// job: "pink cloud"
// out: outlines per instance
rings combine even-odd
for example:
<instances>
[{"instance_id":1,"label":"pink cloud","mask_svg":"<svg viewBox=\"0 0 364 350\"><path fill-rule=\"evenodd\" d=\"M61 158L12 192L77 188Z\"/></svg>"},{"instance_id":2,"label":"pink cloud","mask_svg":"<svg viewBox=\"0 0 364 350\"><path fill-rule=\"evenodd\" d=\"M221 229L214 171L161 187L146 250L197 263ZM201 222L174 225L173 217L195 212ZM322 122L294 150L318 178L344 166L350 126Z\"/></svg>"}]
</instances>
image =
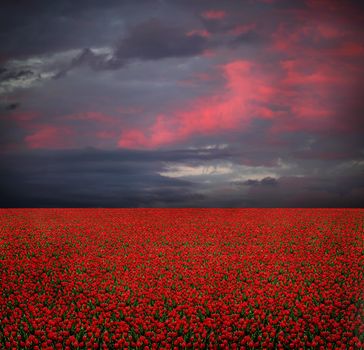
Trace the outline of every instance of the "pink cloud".
<instances>
[{"instance_id":1,"label":"pink cloud","mask_svg":"<svg viewBox=\"0 0 364 350\"><path fill-rule=\"evenodd\" d=\"M247 33L255 29L256 28L256 24L254 23L247 23L249 24L244 24L235 26L233 29L228 32L229 34L234 35L239 35Z\"/></svg>"},{"instance_id":2,"label":"pink cloud","mask_svg":"<svg viewBox=\"0 0 364 350\"><path fill-rule=\"evenodd\" d=\"M89 111L57 116L53 119L63 123L57 125L48 123L43 125L34 120L41 116L37 113L21 113L13 116L13 119L17 121L20 127L25 130L29 134L24 139L27 146L32 149L59 149L75 147L90 140L94 142L99 142L109 141L114 142L118 140L122 123L122 115L138 113L142 110L139 108L120 108L118 111L118 116L114 116L96 111ZM73 121L82 121L81 125L68 125ZM91 125L90 122L92 122L92 126L85 128L82 125ZM76 133L78 137L77 143L75 137Z\"/></svg>"},{"instance_id":3,"label":"pink cloud","mask_svg":"<svg viewBox=\"0 0 364 350\"><path fill-rule=\"evenodd\" d=\"M28 125L39 117L39 113L32 111L26 111L20 112L16 111L12 111L7 114L0 116L0 119L12 120L16 122L20 127L27 128Z\"/></svg>"},{"instance_id":4,"label":"pink cloud","mask_svg":"<svg viewBox=\"0 0 364 350\"><path fill-rule=\"evenodd\" d=\"M153 148L182 141L194 134L212 134L226 130L238 129L246 128L254 117L265 118L272 118L274 113L265 108L256 105L257 91L264 88L267 84L267 75L263 74L259 71L259 67L248 61L239 60L227 64L221 67L223 71L226 81L223 92L204 99L200 99L196 100L191 103L191 108L174 112L168 115L159 115L152 126L146 130L142 131L136 129L126 130L122 133L119 143L119 147L138 148Z\"/></svg>"},{"instance_id":5,"label":"pink cloud","mask_svg":"<svg viewBox=\"0 0 364 350\"><path fill-rule=\"evenodd\" d=\"M201 56L206 58L210 58L216 56L216 52L213 50L209 49L205 49L202 53Z\"/></svg>"},{"instance_id":6,"label":"pink cloud","mask_svg":"<svg viewBox=\"0 0 364 350\"><path fill-rule=\"evenodd\" d=\"M204 29L194 29L196 30L192 30L186 33L187 36L197 36L195 35L200 36L206 38L210 37L211 35L211 33Z\"/></svg>"},{"instance_id":7,"label":"pink cloud","mask_svg":"<svg viewBox=\"0 0 364 350\"><path fill-rule=\"evenodd\" d=\"M14 120L20 124L34 120L38 117L39 117L39 113L35 112L30 112L24 111L26 112L16 112L12 113L9 115L12 120Z\"/></svg>"},{"instance_id":8,"label":"pink cloud","mask_svg":"<svg viewBox=\"0 0 364 350\"><path fill-rule=\"evenodd\" d=\"M317 25L317 29L319 33L320 36L325 39L333 39L342 38L346 34L345 30L341 30L337 28L337 27L330 23L318 23Z\"/></svg>"},{"instance_id":9,"label":"pink cloud","mask_svg":"<svg viewBox=\"0 0 364 350\"><path fill-rule=\"evenodd\" d=\"M135 129L130 129L132 130L127 130L123 132L122 137L119 141L117 146L124 148L138 148L138 146L144 146L148 143L146 138L142 131Z\"/></svg>"},{"instance_id":10,"label":"pink cloud","mask_svg":"<svg viewBox=\"0 0 364 350\"><path fill-rule=\"evenodd\" d=\"M272 34L273 45L273 49L292 55L302 55L314 57L326 57L329 59L333 56L341 56L344 58L364 56L364 47L362 39L362 25L364 18L360 14L361 11L356 10L355 6L347 6L346 2L331 0L307 0L306 2L311 10L285 10L282 12L296 21L294 25L287 22L281 22L278 26L277 30Z\"/></svg>"},{"instance_id":11,"label":"pink cloud","mask_svg":"<svg viewBox=\"0 0 364 350\"><path fill-rule=\"evenodd\" d=\"M357 91L364 76L364 71L361 62L364 52L361 36L355 15L343 2L322 0L310 0L306 3L311 7L311 11L297 11L290 14L295 20L295 24L282 22L272 36L271 52L287 58L279 62L281 69L270 96L271 101L290 111L291 115L282 115L280 119L273 124L272 131L279 133L285 130L313 130L323 132L334 131L351 132L355 129L355 125L345 122L343 116L355 107L357 95L352 92ZM352 18L352 23L348 18Z\"/></svg>"},{"instance_id":12,"label":"pink cloud","mask_svg":"<svg viewBox=\"0 0 364 350\"><path fill-rule=\"evenodd\" d=\"M364 57L364 45L362 42L348 41L350 42L346 42L342 43L342 45L332 52L332 53L348 57Z\"/></svg>"},{"instance_id":13,"label":"pink cloud","mask_svg":"<svg viewBox=\"0 0 364 350\"><path fill-rule=\"evenodd\" d=\"M362 67L352 62L364 55L364 48L358 38L358 33L344 21L332 16L332 12L337 10L337 5L329 8L330 16L318 10L319 16L312 16L302 9L294 13L295 21L282 22L271 36L271 45L262 53L276 58L260 60L257 55L254 61L237 60L218 66L218 72L200 72L180 84L198 84L204 81L224 77L224 82L216 92L204 98L194 98L186 102L184 108L180 107L155 115L152 125L135 127L120 124L119 118L97 112L78 113L66 117L66 119L92 121L108 125L101 130L93 131L93 136L101 140L115 137L118 127L123 128L117 146L125 148L156 148L180 143L194 136L218 134L227 131L246 131L256 119L265 120L271 125L269 137L279 136L285 132L305 131L328 132L341 130L350 131L353 127L343 124L338 118L340 103L346 107L352 104L352 97L346 92L355 90L360 77L364 75ZM59 147L63 144L59 136L70 132L64 127L45 126L26 138L30 147L39 148L53 143L53 147ZM255 29L255 23L239 24L227 33L231 35L239 35ZM210 20L219 20L226 17L226 12L218 10L211 10L203 13L203 17ZM137 114L140 110L132 108L119 108L120 115ZM186 35L198 35L207 37L211 34L201 29L190 30ZM328 1L309 1L313 8L321 8ZM211 54L206 50L205 55Z\"/></svg>"},{"instance_id":14,"label":"pink cloud","mask_svg":"<svg viewBox=\"0 0 364 350\"><path fill-rule=\"evenodd\" d=\"M283 60L280 62L285 74L283 81L284 84L297 87L301 86L309 86L316 89L325 88L325 86L329 88L336 84L346 85L352 78L350 75L344 74L340 66L335 62L328 62L324 63L308 58L294 58L296 59Z\"/></svg>"},{"instance_id":15,"label":"pink cloud","mask_svg":"<svg viewBox=\"0 0 364 350\"><path fill-rule=\"evenodd\" d=\"M28 147L32 149L37 149L41 148L50 149L57 149L68 148L73 146L73 140L75 133L73 129L67 126L39 125L34 133L25 137L25 141Z\"/></svg>"},{"instance_id":16,"label":"pink cloud","mask_svg":"<svg viewBox=\"0 0 364 350\"><path fill-rule=\"evenodd\" d=\"M308 56L304 55L271 63L263 63L239 60L228 63L220 67L225 81L219 92L205 98L192 100L185 108L156 116L153 126L140 129L125 129L119 141L119 147L138 148L154 148L181 142L194 135L218 134L224 131L235 130L246 130L254 119L265 119L273 122L270 130L272 135L279 135L284 132L289 132L302 130L319 132L338 131L350 131L350 127L344 125L338 118L338 108L337 99L347 98L350 105L350 97L343 96L339 91L350 91L354 88L358 78L351 66L343 65L341 61L334 58L329 60L322 60L320 56Z\"/></svg>"},{"instance_id":17,"label":"pink cloud","mask_svg":"<svg viewBox=\"0 0 364 350\"><path fill-rule=\"evenodd\" d=\"M323 63L315 58L301 57L298 58L281 61L281 71L280 76L275 82L275 88L268 91L267 96L270 101L288 112L280 114L280 118L275 120L271 130L274 134L279 134L285 131L296 131L300 130L322 132L338 130L343 130L338 118L339 113L337 100L344 98L342 93L340 97L340 90L349 91L355 84L355 76L349 73L347 68L334 61L330 61Z\"/></svg>"},{"instance_id":18,"label":"pink cloud","mask_svg":"<svg viewBox=\"0 0 364 350\"><path fill-rule=\"evenodd\" d=\"M227 15L225 11L221 10L209 10L202 13L202 17L209 20L219 20L225 18Z\"/></svg>"}]
</instances>

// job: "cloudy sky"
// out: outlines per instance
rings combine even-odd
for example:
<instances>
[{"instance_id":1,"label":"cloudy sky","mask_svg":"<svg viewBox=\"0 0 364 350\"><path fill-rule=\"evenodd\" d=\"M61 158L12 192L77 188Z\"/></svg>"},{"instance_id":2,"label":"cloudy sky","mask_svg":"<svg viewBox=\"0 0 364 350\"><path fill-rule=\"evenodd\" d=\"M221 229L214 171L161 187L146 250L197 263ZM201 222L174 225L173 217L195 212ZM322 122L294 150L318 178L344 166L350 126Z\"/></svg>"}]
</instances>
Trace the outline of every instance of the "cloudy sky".
<instances>
[{"instance_id":1,"label":"cloudy sky","mask_svg":"<svg viewBox=\"0 0 364 350\"><path fill-rule=\"evenodd\" d=\"M364 201L364 8L359 1L331 0L104 0L8 1L0 3L0 207L333 207L359 207Z\"/></svg>"}]
</instances>

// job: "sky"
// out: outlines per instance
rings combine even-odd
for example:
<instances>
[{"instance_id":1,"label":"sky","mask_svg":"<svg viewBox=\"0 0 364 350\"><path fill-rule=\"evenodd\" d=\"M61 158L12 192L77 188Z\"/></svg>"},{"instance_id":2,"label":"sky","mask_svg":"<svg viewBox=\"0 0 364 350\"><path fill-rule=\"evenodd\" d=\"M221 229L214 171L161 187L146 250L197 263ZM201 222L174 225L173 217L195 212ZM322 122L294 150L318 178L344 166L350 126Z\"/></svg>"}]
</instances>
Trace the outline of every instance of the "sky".
<instances>
[{"instance_id":1,"label":"sky","mask_svg":"<svg viewBox=\"0 0 364 350\"><path fill-rule=\"evenodd\" d=\"M99 0L20 1L7 0L0 4L0 207L361 207L364 200L364 8L360 1L330 0Z\"/></svg>"}]
</instances>

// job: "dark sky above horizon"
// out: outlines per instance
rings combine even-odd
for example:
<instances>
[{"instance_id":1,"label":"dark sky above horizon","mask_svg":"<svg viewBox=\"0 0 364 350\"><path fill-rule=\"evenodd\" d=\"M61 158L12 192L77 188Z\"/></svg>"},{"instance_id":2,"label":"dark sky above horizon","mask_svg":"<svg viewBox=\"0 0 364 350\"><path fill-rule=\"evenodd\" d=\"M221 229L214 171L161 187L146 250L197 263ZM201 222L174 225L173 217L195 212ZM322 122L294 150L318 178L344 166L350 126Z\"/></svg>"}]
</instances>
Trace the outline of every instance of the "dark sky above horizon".
<instances>
[{"instance_id":1,"label":"dark sky above horizon","mask_svg":"<svg viewBox=\"0 0 364 350\"><path fill-rule=\"evenodd\" d=\"M364 201L364 8L360 1L328 0L225 0L106 0L1 1L0 15L0 207L360 207Z\"/></svg>"}]
</instances>

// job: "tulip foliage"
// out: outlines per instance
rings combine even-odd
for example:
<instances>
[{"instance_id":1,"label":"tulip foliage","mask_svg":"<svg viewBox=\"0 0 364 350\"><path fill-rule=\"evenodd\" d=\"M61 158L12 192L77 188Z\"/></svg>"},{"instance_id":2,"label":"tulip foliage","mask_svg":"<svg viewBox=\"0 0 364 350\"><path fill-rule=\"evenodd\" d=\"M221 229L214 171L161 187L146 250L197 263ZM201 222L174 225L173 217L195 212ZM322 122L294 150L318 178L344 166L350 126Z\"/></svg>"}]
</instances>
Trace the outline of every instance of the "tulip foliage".
<instances>
[{"instance_id":1,"label":"tulip foliage","mask_svg":"<svg viewBox=\"0 0 364 350\"><path fill-rule=\"evenodd\" d=\"M364 210L360 209L0 209L0 348L9 349L328 349L361 349L364 345L363 269L364 263L363 225Z\"/></svg>"}]
</instances>

